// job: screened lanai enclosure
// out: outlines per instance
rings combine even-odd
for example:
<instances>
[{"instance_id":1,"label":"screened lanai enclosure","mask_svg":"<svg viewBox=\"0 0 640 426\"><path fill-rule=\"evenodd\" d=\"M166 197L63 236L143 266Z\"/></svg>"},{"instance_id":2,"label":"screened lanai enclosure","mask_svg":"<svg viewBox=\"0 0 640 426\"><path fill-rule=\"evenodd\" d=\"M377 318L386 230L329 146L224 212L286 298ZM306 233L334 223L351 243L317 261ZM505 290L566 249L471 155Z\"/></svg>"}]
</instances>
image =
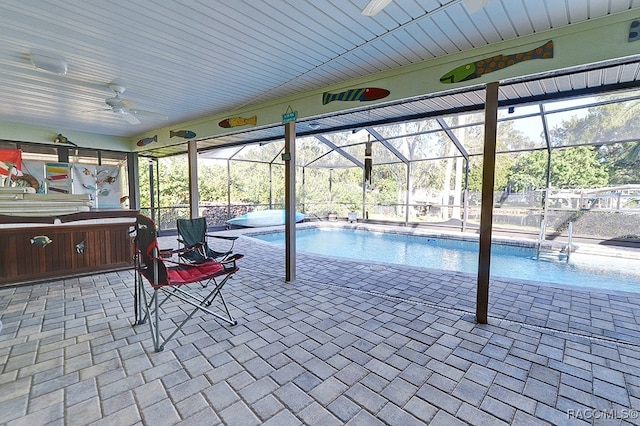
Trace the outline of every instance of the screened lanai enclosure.
<instances>
[{"instance_id":1,"label":"screened lanai enclosure","mask_svg":"<svg viewBox=\"0 0 640 426\"><path fill-rule=\"evenodd\" d=\"M498 113L493 228L535 235L566 235L571 229L572 235L605 240L626 240L638 238L640 230L640 124L637 119L640 109L640 91L626 91L500 107ZM296 208L310 220L354 219L414 226L437 226L460 231L474 231L479 225L483 161L484 111L468 111L324 132L308 123L314 134L300 135L295 139L296 183ZM284 208L284 138L271 138L244 145L198 148L199 215L206 217L210 228L225 227L225 220L250 211ZM155 158L140 156L141 210L155 217L162 231L175 229L176 219L190 216L187 153Z\"/></svg>"}]
</instances>

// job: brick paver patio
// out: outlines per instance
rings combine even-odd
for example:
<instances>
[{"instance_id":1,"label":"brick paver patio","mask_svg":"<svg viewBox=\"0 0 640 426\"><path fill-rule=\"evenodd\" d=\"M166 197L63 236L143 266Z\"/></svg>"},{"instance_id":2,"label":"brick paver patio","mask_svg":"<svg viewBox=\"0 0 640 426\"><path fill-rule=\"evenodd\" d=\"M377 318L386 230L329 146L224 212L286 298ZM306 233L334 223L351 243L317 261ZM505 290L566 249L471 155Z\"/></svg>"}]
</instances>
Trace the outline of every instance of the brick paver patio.
<instances>
[{"instance_id":1,"label":"brick paver patio","mask_svg":"<svg viewBox=\"0 0 640 426\"><path fill-rule=\"evenodd\" d=\"M148 424L237 425L396 425L429 424L433 425L640 424L640 294L592 292L513 281L491 280L489 325L475 323L475 277L471 275L299 254L296 282L284 283L284 251L248 238L240 238L235 250L245 254L241 268L224 290L239 325L230 327L198 314L161 353L154 352L147 325L133 326L133 272L123 271L0 290L0 418L1 424L16 425ZM178 321L182 311L174 304L164 308Z\"/></svg>"}]
</instances>

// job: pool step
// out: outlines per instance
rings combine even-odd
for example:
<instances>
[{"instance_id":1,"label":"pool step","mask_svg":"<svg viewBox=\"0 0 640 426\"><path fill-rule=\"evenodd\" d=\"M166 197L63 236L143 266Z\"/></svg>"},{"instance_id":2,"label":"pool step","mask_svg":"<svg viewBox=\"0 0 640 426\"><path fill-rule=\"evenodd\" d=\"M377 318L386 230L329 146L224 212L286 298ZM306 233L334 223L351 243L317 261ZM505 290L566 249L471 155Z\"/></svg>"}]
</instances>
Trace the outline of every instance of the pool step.
<instances>
[{"instance_id":1,"label":"pool step","mask_svg":"<svg viewBox=\"0 0 640 426\"><path fill-rule=\"evenodd\" d=\"M550 241L545 240L538 242L537 253L537 258L547 260L563 260L568 261L569 255L571 251L570 245L564 242Z\"/></svg>"}]
</instances>

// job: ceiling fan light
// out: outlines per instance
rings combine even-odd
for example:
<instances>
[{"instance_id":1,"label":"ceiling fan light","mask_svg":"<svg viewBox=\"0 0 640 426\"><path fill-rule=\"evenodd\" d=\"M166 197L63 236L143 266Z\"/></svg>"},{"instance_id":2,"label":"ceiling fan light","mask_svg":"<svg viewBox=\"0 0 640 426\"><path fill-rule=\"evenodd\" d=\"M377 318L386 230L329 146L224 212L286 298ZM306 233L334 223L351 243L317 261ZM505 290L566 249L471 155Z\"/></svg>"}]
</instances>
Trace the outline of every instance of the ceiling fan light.
<instances>
[{"instance_id":1,"label":"ceiling fan light","mask_svg":"<svg viewBox=\"0 0 640 426\"><path fill-rule=\"evenodd\" d=\"M492 0L463 0L463 3L469 14L470 13L471 14L479 10L488 5L491 1Z\"/></svg>"},{"instance_id":2,"label":"ceiling fan light","mask_svg":"<svg viewBox=\"0 0 640 426\"><path fill-rule=\"evenodd\" d=\"M63 58L38 54L30 53L30 60L32 64L35 68L39 69L60 75L64 75L67 73L68 65L66 61Z\"/></svg>"},{"instance_id":3,"label":"ceiling fan light","mask_svg":"<svg viewBox=\"0 0 640 426\"><path fill-rule=\"evenodd\" d=\"M362 11L361 14L367 16L374 16L387 6L392 0L370 0L369 2Z\"/></svg>"}]
</instances>

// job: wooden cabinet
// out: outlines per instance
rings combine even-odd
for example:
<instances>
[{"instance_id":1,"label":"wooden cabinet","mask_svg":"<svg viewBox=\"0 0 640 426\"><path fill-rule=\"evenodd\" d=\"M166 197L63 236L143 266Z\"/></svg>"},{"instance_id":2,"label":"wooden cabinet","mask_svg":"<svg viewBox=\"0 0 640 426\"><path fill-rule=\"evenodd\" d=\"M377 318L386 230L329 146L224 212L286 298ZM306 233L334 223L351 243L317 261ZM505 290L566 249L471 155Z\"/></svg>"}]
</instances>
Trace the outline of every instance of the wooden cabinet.
<instances>
[{"instance_id":1,"label":"wooden cabinet","mask_svg":"<svg viewBox=\"0 0 640 426\"><path fill-rule=\"evenodd\" d=\"M97 219L67 223L44 225L39 224L30 226L18 224L0 228L0 286L12 285L30 282L47 281L52 279L133 267L133 258L134 248L129 231L135 223L134 219L121 219L114 221L102 221ZM45 245L37 244L43 241L45 236L50 242Z\"/></svg>"}]
</instances>

